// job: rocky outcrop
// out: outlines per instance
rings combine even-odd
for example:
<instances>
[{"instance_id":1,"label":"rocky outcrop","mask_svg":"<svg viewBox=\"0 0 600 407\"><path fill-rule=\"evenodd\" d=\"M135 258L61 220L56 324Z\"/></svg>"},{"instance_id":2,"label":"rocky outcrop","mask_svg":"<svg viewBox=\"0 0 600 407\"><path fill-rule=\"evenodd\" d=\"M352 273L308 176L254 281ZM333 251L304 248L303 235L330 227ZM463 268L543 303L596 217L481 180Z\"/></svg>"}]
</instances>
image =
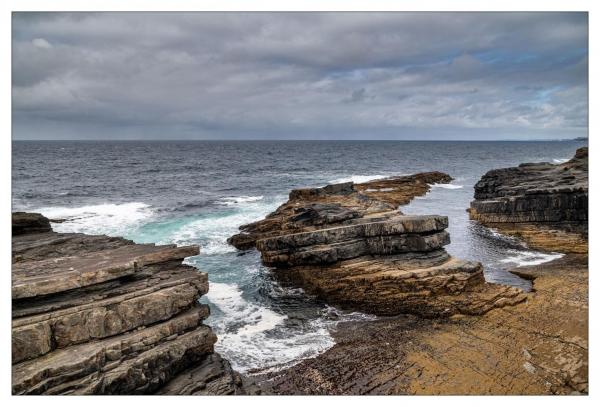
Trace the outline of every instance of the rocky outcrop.
<instances>
[{"instance_id":1,"label":"rocky outcrop","mask_svg":"<svg viewBox=\"0 0 600 407\"><path fill-rule=\"evenodd\" d=\"M439 172L428 172L414 175L393 177L356 184L350 182L331 185L320 188L309 188L292 190L289 195L289 200L263 220L245 225L240 227L240 233L229 238L228 242L240 250L245 250L254 247L256 240L269 237L296 232L309 231L325 226L345 225L358 218L368 217L387 216L399 206L407 204L416 196L423 195L429 191L431 183L449 183L452 179L449 175Z\"/></svg>"},{"instance_id":2,"label":"rocky outcrop","mask_svg":"<svg viewBox=\"0 0 600 407\"><path fill-rule=\"evenodd\" d=\"M425 319L407 315L369 321L351 322L338 325L333 334L336 344L326 352L281 371L254 376L264 392L278 394L352 394L498 395L584 394L588 392L588 271L585 256L569 255L555 262L533 267L519 268L519 275L533 280L533 290L526 301L511 307L495 308L481 316L456 316L446 319Z\"/></svg>"},{"instance_id":3,"label":"rocky outcrop","mask_svg":"<svg viewBox=\"0 0 600 407\"><path fill-rule=\"evenodd\" d=\"M207 394L230 394L242 392L240 379L227 362L214 353L213 346L217 339L210 328L202 323L209 315L208 306L199 304L197 299L208 291L207 275L190 266L181 263L184 258L199 254L198 246L177 247L173 245L156 246L151 244L140 245L121 238L56 233L47 228L48 220L37 214L18 213L14 217L17 232L13 237L12 302L12 394L149 394L164 389L173 379L181 384L168 387L170 394L186 393L185 377L178 376L183 372L194 372L194 381L203 382Z\"/></svg>"},{"instance_id":4,"label":"rocky outcrop","mask_svg":"<svg viewBox=\"0 0 600 407\"><path fill-rule=\"evenodd\" d=\"M12 214L12 235L20 235L30 233L36 233L49 232L51 229L50 221L42 215L37 213L16 212Z\"/></svg>"},{"instance_id":5,"label":"rocky outcrop","mask_svg":"<svg viewBox=\"0 0 600 407\"><path fill-rule=\"evenodd\" d=\"M275 273L280 279L302 287L327 301L344 307L381 315L395 315L401 313L411 313L429 317L446 316L457 314L482 314L494 308L517 303L525 299L523 292L515 288L486 283L481 263L458 260L449 256L443 247L450 242L447 217L434 215L426 216L405 216L397 209L399 204L407 203L415 196L425 194L429 189L429 183L448 182L452 179L444 173L427 173L404 177L397 177L360 184L347 183L291 191L288 201L262 221L240 227L242 232L229 240L238 248L256 247L260 252L264 264L275 268Z\"/></svg>"},{"instance_id":6,"label":"rocky outcrop","mask_svg":"<svg viewBox=\"0 0 600 407\"><path fill-rule=\"evenodd\" d=\"M588 394L589 303L587 245L587 149L580 149L570 162L556 166L545 163L491 171L476 185L476 199L471 206L471 217L507 233L512 233L526 239L530 246L570 253L558 260L533 267L523 267L510 271L532 282L533 287L526 300L510 307L489 306L491 297L504 302L506 297L495 286L487 300L480 290L483 279L477 272L465 273L450 284L458 285L450 298L440 292L427 296L433 286L445 283L445 274L435 277L435 284L417 275L412 278L410 289L392 280L385 287L360 290L356 287L373 287L376 283L365 285L362 279L370 279L372 264L379 272L381 260L395 257L373 257L370 261L346 260L337 263L336 269L326 266L316 273L308 266L303 278L323 290L329 290L328 295L359 303L377 300L377 295L398 297L391 305L407 303L437 313L445 306L449 307L450 318L425 319L407 315L340 324L333 333L336 344L324 353L278 372L266 372L255 377L263 392L278 394L388 394L466 395ZM411 274L423 266L422 259L438 258L441 263L445 254L441 248L428 252L404 254L399 263ZM348 269L361 271L356 275L360 282L350 289L345 282ZM469 297L465 294L467 286L480 287ZM481 312L470 312L475 303L482 306ZM388 268L396 271L397 265L392 262ZM282 270L298 270L297 266Z\"/></svg>"},{"instance_id":7,"label":"rocky outcrop","mask_svg":"<svg viewBox=\"0 0 600 407\"><path fill-rule=\"evenodd\" d=\"M557 250L560 246L574 253L587 253L588 211L588 148L584 147L577 150L574 158L567 162L559 165L547 163L522 164L517 167L492 170L485 174L475 186L475 199L471 204L469 211L471 219L476 220L488 226L496 228L505 233L522 237L533 247L550 250Z\"/></svg>"}]
</instances>

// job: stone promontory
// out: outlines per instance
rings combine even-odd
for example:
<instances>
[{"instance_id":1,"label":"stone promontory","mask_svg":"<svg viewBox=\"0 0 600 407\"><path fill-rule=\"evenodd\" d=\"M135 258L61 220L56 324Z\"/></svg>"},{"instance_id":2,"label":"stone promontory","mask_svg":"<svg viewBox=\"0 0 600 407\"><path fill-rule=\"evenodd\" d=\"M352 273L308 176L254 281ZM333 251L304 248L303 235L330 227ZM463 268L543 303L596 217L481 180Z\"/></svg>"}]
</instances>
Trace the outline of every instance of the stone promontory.
<instances>
[{"instance_id":1,"label":"stone promontory","mask_svg":"<svg viewBox=\"0 0 600 407\"><path fill-rule=\"evenodd\" d=\"M475 194L469 210L471 219L479 221L487 226L496 228L504 233L518 236L527 241L531 247L542 249L576 253L587 253L588 215L588 147L577 149L575 156L570 160L562 164L556 165L549 163L525 163L515 167L492 170L485 174L475 186Z\"/></svg>"},{"instance_id":2,"label":"stone promontory","mask_svg":"<svg viewBox=\"0 0 600 407\"><path fill-rule=\"evenodd\" d=\"M264 391L279 394L477 394L481 395L568 394L588 394L589 306L587 240L587 149L579 149L573 160L561 165L531 164L488 172L476 186L476 200L471 207L471 216L503 231L519 233L530 245L568 253L560 259L539 265L515 268L512 272L533 282L526 301L508 307L496 307L481 315L455 315L451 318L426 319L411 315L340 324L334 333L336 345L314 358L305 360L281 372L267 373L260 383ZM414 297L422 299L420 310L433 311L442 298L450 307L460 304L490 304L480 290L487 286L501 301L512 302L497 286L486 285L479 273L446 273L425 277L430 272L421 268L429 256L443 256L443 249L418 251L426 245L405 244L413 251L399 255L381 254L389 239L398 240L407 225L397 213L375 227L352 227L347 233L322 231L317 234L313 248L331 246L334 234L342 248L357 240L360 250L369 250L368 260L344 260L317 268L311 265L302 266L304 279L321 288L327 295L357 303L383 305L378 297L397 300L390 303L390 310L406 304L416 305ZM299 250L306 237L283 236L280 242L271 237L256 244L269 264L307 263L305 252ZM438 235L445 225L441 217L425 217L427 226L419 220L411 230L423 236ZM386 275L398 276L401 268L412 277L403 284L396 278L379 279ZM452 295L436 288L443 287L446 279L454 279ZM381 236L384 245L368 246L374 235ZM399 219L391 233L390 219ZM466 286L460 285L465 276L471 276ZM288 269L277 266L277 275ZM414 256L399 261L397 256Z\"/></svg>"},{"instance_id":3,"label":"stone promontory","mask_svg":"<svg viewBox=\"0 0 600 407\"><path fill-rule=\"evenodd\" d=\"M201 322L210 315L208 306L199 304L197 299L209 290L207 275L190 266L181 263L184 258L199 254L199 248L195 246L136 244L126 239L104 236L92 236L76 233L57 233L52 231L48 219L39 214L14 212L12 248L12 394L148 394L157 392L173 394L238 394L243 392L239 375L232 370L228 362L215 353L213 346L217 339L211 328Z\"/></svg>"},{"instance_id":4,"label":"stone promontory","mask_svg":"<svg viewBox=\"0 0 600 407\"><path fill-rule=\"evenodd\" d=\"M241 232L228 241L239 249L254 247L260 251L263 264L274 267L276 276L283 280L302 287L325 300L343 307L381 315L408 313L431 317L459 314L482 314L494 308L517 303L525 299L523 292L516 288L486 283L480 263L453 258L443 249L450 241L447 217L435 215L421 216L405 216L398 210L398 206L409 202L416 196L425 194L430 188L430 184L451 182L452 178L445 173L433 172L407 176L400 176L358 184L348 183L329 185L324 187L292 190L287 201L264 220L240 227Z\"/></svg>"}]
</instances>

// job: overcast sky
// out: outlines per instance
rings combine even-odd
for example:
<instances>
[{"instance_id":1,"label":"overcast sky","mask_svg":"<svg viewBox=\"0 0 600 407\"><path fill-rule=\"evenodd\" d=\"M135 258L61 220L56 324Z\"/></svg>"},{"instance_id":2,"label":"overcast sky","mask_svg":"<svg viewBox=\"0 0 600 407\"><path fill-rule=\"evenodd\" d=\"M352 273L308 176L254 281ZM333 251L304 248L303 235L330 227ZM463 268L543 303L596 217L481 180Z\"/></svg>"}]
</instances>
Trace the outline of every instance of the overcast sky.
<instances>
[{"instance_id":1,"label":"overcast sky","mask_svg":"<svg viewBox=\"0 0 600 407\"><path fill-rule=\"evenodd\" d=\"M13 139L280 139L444 139L569 138L588 135L588 24L587 13L136 13L49 14L13 13L12 69Z\"/></svg>"}]
</instances>

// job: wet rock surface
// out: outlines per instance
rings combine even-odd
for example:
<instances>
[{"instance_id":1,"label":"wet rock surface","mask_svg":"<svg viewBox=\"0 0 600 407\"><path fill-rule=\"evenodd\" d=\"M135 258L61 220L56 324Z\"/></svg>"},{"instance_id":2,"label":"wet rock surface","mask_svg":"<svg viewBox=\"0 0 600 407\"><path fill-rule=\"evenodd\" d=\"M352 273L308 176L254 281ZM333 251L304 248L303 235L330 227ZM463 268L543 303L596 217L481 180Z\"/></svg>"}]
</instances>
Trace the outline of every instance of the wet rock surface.
<instances>
[{"instance_id":1,"label":"wet rock surface","mask_svg":"<svg viewBox=\"0 0 600 407\"><path fill-rule=\"evenodd\" d=\"M40 214L36 213L16 212L12 216L12 235L20 235L30 233L37 233L48 232L52 229L49 220Z\"/></svg>"},{"instance_id":2,"label":"wet rock surface","mask_svg":"<svg viewBox=\"0 0 600 407\"><path fill-rule=\"evenodd\" d=\"M507 222L486 222L484 213L479 219L503 232L513 232L533 247L569 253L562 258L546 264L510 270L516 274L533 282L532 292L525 294L526 300L507 307L486 307L489 303L479 293L468 298L460 286L450 304L457 309L446 314L439 311L444 306L444 295L429 296L427 306L432 312L430 317L451 315L447 318L425 318L406 314L369 321L342 323L333 333L336 344L323 354L277 372L258 373L255 378L263 393L284 394L533 394L588 394L588 315L587 196L584 205L580 194L587 193L587 150L578 150L574 159L565 166L535 165L537 176L532 175L531 166L524 166L508 172L528 172L516 183L503 169L479 184L479 199L506 200L503 205L474 204L471 209L472 218L478 219L472 208L509 208L488 218ZM327 276L325 272L315 273L305 271L304 279L322 279L314 285L327 288L330 284L333 296L340 294L338 280L344 280L345 271L338 270L340 277L334 281L334 272ZM414 262L423 264L421 256L428 256L427 262L436 261L443 263L448 256L441 248L431 252L401 259L404 269L419 268ZM387 290L371 290L367 296L354 289L355 301L368 301L380 293L386 294L395 289L387 285ZM573 172L578 185L564 186L566 178L557 180L551 175L557 171ZM350 259L350 269L362 270L358 276L368 275L371 263ZM462 310L459 299L464 299L470 310L477 303L484 307L480 313ZM571 207L573 211L562 217L549 210L553 205L562 208ZM406 290L408 296L430 291L426 283L419 288L412 284L412 291ZM461 281L478 280L477 273L468 273ZM502 178L515 187L506 188L499 183ZM547 185L538 178L540 173L553 184ZM511 215L516 208L529 208L516 215ZM531 199L526 191L536 185ZM376 269L380 269L379 260L372 259ZM527 222L514 222L528 216ZM516 197L529 203L522 205ZM298 269L290 266L286 272ZM460 278L451 282L457 285ZM474 281L473 286L482 286ZM563 194L575 196L565 198Z\"/></svg>"},{"instance_id":3,"label":"wet rock surface","mask_svg":"<svg viewBox=\"0 0 600 407\"><path fill-rule=\"evenodd\" d=\"M571 253L587 253L588 215L588 148L584 147L577 150L574 157L568 162L558 165L547 163L526 163L515 167L492 170L485 174L475 186L475 199L471 204L469 211L471 218L507 234L516 235L527 241L532 247L555 251L560 247Z\"/></svg>"},{"instance_id":4,"label":"wet rock surface","mask_svg":"<svg viewBox=\"0 0 600 407\"><path fill-rule=\"evenodd\" d=\"M208 291L208 275L182 263L183 258L199 254L197 246L178 247L174 245L156 246L151 244L141 245L119 238L68 233L60 234L39 226L49 224L40 214L17 214L14 218L19 232L13 235L12 296L12 394L147 394L159 391L175 394L189 394L185 385L173 385L164 391L164 386L172 381L185 382L179 375L184 371L193 371L194 380L203 381L205 394L237 394L243 392L239 378L226 361L214 353L215 334L203 322L209 315L208 306L198 304L198 299Z\"/></svg>"},{"instance_id":5,"label":"wet rock surface","mask_svg":"<svg viewBox=\"0 0 600 407\"><path fill-rule=\"evenodd\" d=\"M323 354L281 371L254 376L264 393L281 394L419 394L431 395L472 394L584 394L588 392L588 272L587 257L580 255L570 255L553 263L518 269L519 275L533 280L533 289L526 301L511 307L495 308L480 316L459 315L444 319L426 319L408 315L404 315L357 323L353 322L340 324L333 335L337 344Z\"/></svg>"},{"instance_id":6,"label":"wet rock surface","mask_svg":"<svg viewBox=\"0 0 600 407\"><path fill-rule=\"evenodd\" d=\"M485 282L481 263L453 259L442 247L450 243L447 217L438 215L406 216L397 209L398 205L407 203L416 196L425 194L433 183L449 182L452 178L446 174L433 172L373 181L362 184L345 183L290 191L288 201L263 220L240 228L243 232L230 238L230 243L239 248L256 247L264 264L274 268L276 277L293 285L300 286L328 302L342 307L380 315L396 315L400 313L410 313L428 317L448 316L459 313L482 314L496 307L515 304L524 300L525 296L520 289Z\"/></svg>"},{"instance_id":7,"label":"wet rock surface","mask_svg":"<svg viewBox=\"0 0 600 407\"><path fill-rule=\"evenodd\" d=\"M408 176L401 176L355 184L351 182L330 185L320 188L308 188L292 190L289 195L289 200L264 219L260 221L241 226L240 232L227 240L240 251L255 247L256 240L286 234L314 230L324 226L339 226L353 223L356 218L375 218L379 215L387 216L399 206L409 203L415 196L423 195L429 191L431 183L449 183L452 179L449 175L439 172L429 172Z\"/></svg>"}]
</instances>

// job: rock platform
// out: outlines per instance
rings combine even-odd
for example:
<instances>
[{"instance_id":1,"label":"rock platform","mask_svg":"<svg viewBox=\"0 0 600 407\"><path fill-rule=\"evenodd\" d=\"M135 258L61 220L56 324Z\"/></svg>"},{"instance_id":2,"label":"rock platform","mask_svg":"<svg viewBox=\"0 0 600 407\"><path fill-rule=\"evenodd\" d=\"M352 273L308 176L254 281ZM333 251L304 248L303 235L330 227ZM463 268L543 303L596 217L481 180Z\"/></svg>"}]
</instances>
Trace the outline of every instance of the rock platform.
<instances>
[{"instance_id":1,"label":"rock platform","mask_svg":"<svg viewBox=\"0 0 600 407\"><path fill-rule=\"evenodd\" d=\"M12 394L151 394L159 391L171 394L243 394L240 376L213 350L217 337L203 322L209 315L209 308L197 300L209 290L207 275L181 261L200 252L198 246L188 246L137 244L122 238L53 232L47 219L38 214L15 213L13 217L12 292ZM197 385L191 386L186 382L191 380Z\"/></svg>"}]
</instances>

